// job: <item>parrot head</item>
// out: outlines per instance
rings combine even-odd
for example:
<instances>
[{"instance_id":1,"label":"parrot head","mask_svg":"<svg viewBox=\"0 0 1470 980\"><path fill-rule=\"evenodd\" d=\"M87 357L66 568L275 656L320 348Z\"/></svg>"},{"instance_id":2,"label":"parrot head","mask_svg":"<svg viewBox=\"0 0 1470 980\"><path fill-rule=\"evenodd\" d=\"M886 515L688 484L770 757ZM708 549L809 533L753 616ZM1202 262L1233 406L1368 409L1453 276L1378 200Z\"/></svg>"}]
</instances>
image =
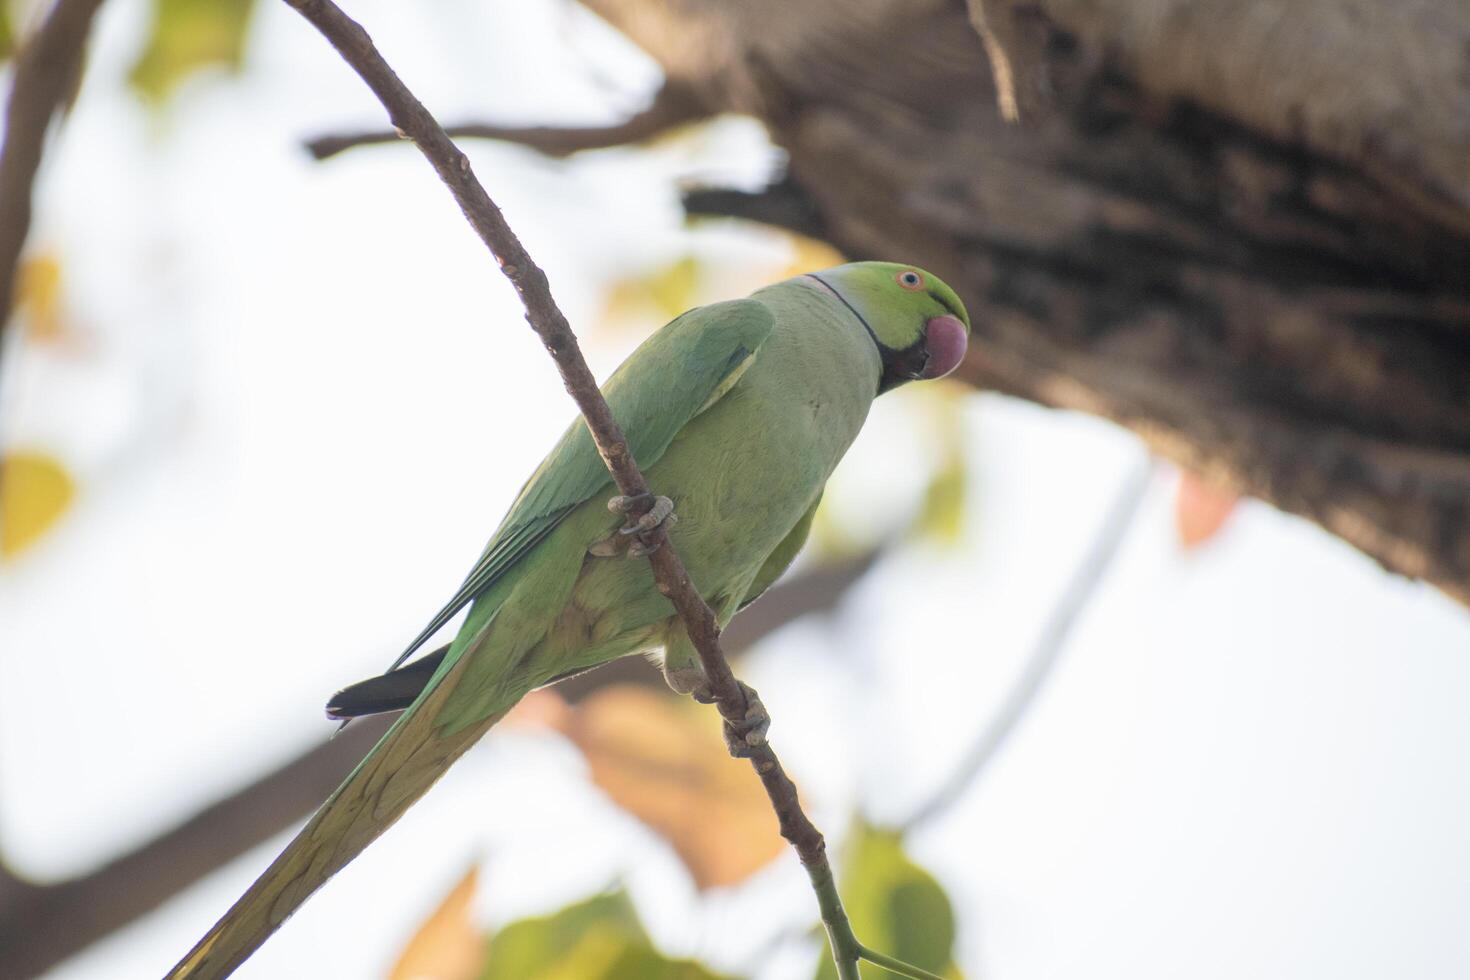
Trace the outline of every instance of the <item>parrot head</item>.
<instances>
[{"instance_id":1,"label":"parrot head","mask_svg":"<svg viewBox=\"0 0 1470 980\"><path fill-rule=\"evenodd\" d=\"M942 377L957 368L966 351L970 329L969 317L958 295L941 279L914 266L883 262L857 262L809 274L845 304L860 319L877 346L882 363L879 394L909 381Z\"/></svg>"}]
</instances>

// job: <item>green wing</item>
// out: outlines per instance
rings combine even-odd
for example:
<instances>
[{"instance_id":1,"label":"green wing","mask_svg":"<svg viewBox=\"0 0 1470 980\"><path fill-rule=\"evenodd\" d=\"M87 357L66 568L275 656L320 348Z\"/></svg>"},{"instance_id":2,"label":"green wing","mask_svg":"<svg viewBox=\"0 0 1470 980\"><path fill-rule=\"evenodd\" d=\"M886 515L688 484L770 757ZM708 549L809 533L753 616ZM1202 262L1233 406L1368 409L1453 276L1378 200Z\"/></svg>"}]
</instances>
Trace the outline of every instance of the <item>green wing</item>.
<instances>
[{"instance_id":1,"label":"green wing","mask_svg":"<svg viewBox=\"0 0 1470 980\"><path fill-rule=\"evenodd\" d=\"M738 607L742 610L761 596L771 585L775 583L791 564L807 540L822 495L819 493L817 498L789 533L766 559Z\"/></svg>"},{"instance_id":2,"label":"green wing","mask_svg":"<svg viewBox=\"0 0 1470 980\"><path fill-rule=\"evenodd\" d=\"M744 299L695 308L674 320L644 342L607 381L602 390L640 468L646 470L660 458L682 427L720 397L738 378L771 331L775 318L761 302ZM526 483L472 571L454 595L404 651L389 670L401 665L416 649L530 551L576 507L612 486L612 481L583 420L579 416Z\"/></svg>"}]
</instances>

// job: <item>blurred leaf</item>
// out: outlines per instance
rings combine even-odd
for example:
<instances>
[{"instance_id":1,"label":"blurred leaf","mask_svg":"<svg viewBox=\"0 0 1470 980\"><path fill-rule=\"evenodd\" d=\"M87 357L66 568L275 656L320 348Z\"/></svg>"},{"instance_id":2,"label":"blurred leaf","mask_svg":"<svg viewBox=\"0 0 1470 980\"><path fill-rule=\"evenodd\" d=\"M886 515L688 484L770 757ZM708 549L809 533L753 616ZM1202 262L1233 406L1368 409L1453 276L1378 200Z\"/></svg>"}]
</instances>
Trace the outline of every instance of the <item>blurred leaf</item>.
<instances>
[{"instance_id":1,"label":"blurred leaf","mask_svg":"<svg viewBox=\"0 0 1470 980\"><path fill-rule=\"evenodd\" d=\"M700 263L694 256L687 254L670 264L639 276L615 280L609 288L604 306L603 321L626 322L643 322L652 318L661 323L670 321L696 305L700 278Z\"/></svg>"},{"instance_id":2,"label":"blurred leaf","mask_svg":"<svg viewBox=\"0 0 1470 980\"><path fill-rule=\"evenodd\" d=\"M786 268L772 280L777 281L843 264L848 260L829 243L789 231L785 236L792 249L792 256Z\"/></svg>"},{"instance_id":3,"label":"blurred leaf","mask_svg":"<svg viewBox=\"0 0 1470 980\"><path fill-rule=\"evenodd\" d=\"M952 959L956 927L950 901L938 882L904 853L900 835L859 824L849 839L840 879L844 904L857 936L865 945L929 971L951 978L962 977ZM836 980L836 969L825 946L816 973L817 980ZM892 976L883 969L864 963L861 969L862 977L876 980Z\"/></svg>"},{"instance_id":4,"label":"blurred leaf","mask_svg":"<svg viewBox=\"0 0 1470 980\"><path fill-rule=\"evenodd\" d=\"M548 916L523 920L508 925L491 940L481 980L720 980L719 976L692 962L668 959L652 946L625 891L617 891L579 903Z\"/></svg>"},{"instance_id":5,"label":"blurred leaf","mask_svg":"<svg viewBox=\"0 0 1470 980\"><path fill-rule=\"evenodd\" d=\"M15 303L17 312L23 314L28 334L33 340L44 342L60 340L66 336L67 330L62 308L62 272L60 258L53 252L40 252L29 256L23 261L18 273Z\"/></svg>"},{"instance_id":6,"label":"blurred leaf","mask_svg":"<svg viewBox=\"0 0 1470 980\"><path fill-rule=\"evenodd\" d=\"M555 687L547 687L532 691L513 706L499 724L501 729L521 727L534 728L547 728L562 732L566 731L573 709Z\"/></svg>"},{"instance_id":7,"label":"blurred leaf","mask_svg":"<svg viewBox=\"0 0 1470 980\"><path fill-rule=\"evenodd\" d=\"M859 556L869 553L879 546L875 541L878 536L871 533L872 528L861 528L835 515L833 507L828 505L829 497L824 496L823 502L819 504L804 551L819 561L833 563L855 559Z\"/></svg>"},{"instance_id":8,"label":"blurred leaf","mask_svg":"<svg viewBox=\"0 0 1470 980\"><path fill-rule=\"evenodd\" d=\"M914 524L914 532L941 544L952 545L959 542L965 530L967 495L969 487L965 440L961 414L962 396L956 394L957 389L947 386L935 386L915 392L931 420L927 425L938 440L939 462L931 477Z\"/></svg>"},{"instance_id":9,"label":"blurred leaf","mask_svg":"<svg viewBox=\"0 0 1470 980\"><path fill-rule=\"evenodd\" d=\"M0 64L8 60L15 54L15 37L11 4L5 0L0 0Z\"/></svg>"},{"instance_id":10,"label":"blurred leaf","mask_svg":"<svg viewBox=\"0 0 1470 980\"><path fill-rule=\"evenodd\" d=\"M177 85L198 69L218 64L235 71L239 66L253 0L154 0L154 17L148 45L130 73L129 82L144 96L156 101L164 100Z\"/></svg>"},{"instance_id":11,"label":"blurred leaf","mask_svg":"<svg viewBox=\"0 0 1470 980\"><path fill-rule=\"evenodd\" d=\"M594 782L619 804L669 841L689 870L698 889L737 884L780 854L785 848L765 793L746 765L731 758L725 750L717 712L686 700L628 685L605 688L578 705L564 731L586 756Z\"/></svg>"},{"instance_id":12,"label":"blurred leaf","mask_svg":"<svg viewBox=\"0 0 1470 980\"><path fill-rule=\"evenodd\" d=\"M966 500L967 474L964 457L957 453L948 453L929 482L914 528L919 534L944 544L956 544L963 534Z\"/></svg>"},{"instance_id":13,"label":"blurred leaf","mask_svg":"<svg viewBox=\"0 0 1470 980\"><path fill-rule=\"evenodd\" d=\"M1182 546L1187 550L1193 550L1205 544L1219 532L1233 512L1240 499L1239 495L1207 484L1194 474L1185 472L1181 476L1176 495L1175 508L1176 529Z\"/></svg>"},{"instance_id":14,"label":"blurred leaf","mask_svg":"<svg viewBox=\"0 0 1470 980\"><path fill-rule=\"evenodd\" d=\"M58 460L40 452L16 451L0 459L0 558L12 558L39 539L61 516L74 499L75 485L72 477Z\"/></svg>"},{"instance_id":15,"label":"blurred leaf","mask_svg":"<svg viewBox=\"0 0 1470 980\"><path fill-rule=\"evenodd\" d=\"M484 938L471 919L471 909L477 886L477 870L472 867L450 892L439 906L415 933L389 974L389 980L473 980L478 975L486 952Z\"/></svg>"},{"instance_id":16,"label":"blurred leaf","mask_svg":"<svg viewBox=\"0 0 1470 980\"><path fill-rule=\"evenodd\" d=\"M506 926L492 938L481 980L509 980L548 976L548 971L564 960L570 950L585 938L596 935L628 943L647 943L647 937L625 892L617 891L577 903L548 916L521 920Z\"/></svg>"}]
</instances>

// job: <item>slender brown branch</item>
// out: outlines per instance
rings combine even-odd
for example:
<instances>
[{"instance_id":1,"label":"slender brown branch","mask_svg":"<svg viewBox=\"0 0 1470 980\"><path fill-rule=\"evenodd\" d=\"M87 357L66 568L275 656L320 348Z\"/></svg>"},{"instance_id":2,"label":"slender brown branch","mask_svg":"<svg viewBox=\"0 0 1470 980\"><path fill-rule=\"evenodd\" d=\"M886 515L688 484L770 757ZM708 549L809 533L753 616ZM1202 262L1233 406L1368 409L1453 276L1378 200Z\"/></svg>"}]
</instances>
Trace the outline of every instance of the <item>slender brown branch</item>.
<instances>
[{"instance_id":1,"label":"slender brown branch","mask_svg":"<svg viewBox=\"0 0 1470 980\"><path fill-rule=\"evenodd\" d=\"M413 140L435 169L520 296L530 324L554 358L565 385L576 402L620 493L628 497L648 494L648 486L581 353L574 334L552 297L544 273L535 265L473 173L470 162L378 53L366 31L329 0L286 0L316 26L373 91L388 112L392 125ZM840 980L858 980L857 963L864 951L853 934L839 898L822 835L800 807L796 789L767 742L750 748L750 757L777 814L782 835L795 847L814 887L833 948ZM715 701L728 725L742 724L748 703L720 648L717 617L697 591L677 554L658 528L647 543L656 547L649 557L657 586L675 607L697 650Z\"/></svg>"},{"instance_id":2,"label":"slender brown branch","mask_svg":"<svg viewBox=\"0 0 1470 980\"><path fill-rule=\"evenodd\" d=\"M903 822L902 829L909 832L945 812L963 796L993 760L1024 717L1054 669L1078 620L1096 595L1139 514L1155 468L1147 458L1124 481L1083 558L1052 609L1012 689L944 783Z\"/></svg>"},{"instance_id":3,"label":"slender brown branch","mask_svg":"<svg viewBox=\"0 0 1470 980\"><path fill-rule=\"evenodd\" d=\"M455 139L466 138L496 140L525 146L549 157L564 158L585 150L612 148L646 141L675 127L705 117L707 113L688 90L670 82L660 89L649 106L623 122L610 126L588 127L510 127L484 123L467 123L444 128L446 135ZM372 130L363 132L322 135L306 141L305 146L315 159L322 160L355 147L402 141L406 136L397 130Z\"/></svg>"},{"instance_id":4,"label":"slender brown branch","mask_svg":"<svg viewBox=\"0 0 1470 980\"><path fill-rule=\"evenodd\" d=\"M101 0L58 0L35 35L24 44L15 61L14 78L7 108L4 143L0 153L0 340L10 318L21 251L31 224L33 183L41 161L46 133L53 116L64 107L75 89L92 20Z\"/></svg>"}]
</instances>

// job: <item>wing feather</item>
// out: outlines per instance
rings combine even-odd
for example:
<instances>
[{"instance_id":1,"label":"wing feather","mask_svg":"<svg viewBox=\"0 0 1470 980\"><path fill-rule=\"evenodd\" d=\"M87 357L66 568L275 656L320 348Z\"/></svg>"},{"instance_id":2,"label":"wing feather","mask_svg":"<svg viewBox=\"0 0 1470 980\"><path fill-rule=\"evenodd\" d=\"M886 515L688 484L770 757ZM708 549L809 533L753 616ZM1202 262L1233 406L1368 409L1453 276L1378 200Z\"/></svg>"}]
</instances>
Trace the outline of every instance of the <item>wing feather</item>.
<instances>
[{"instance_id":1,"label":"wing feather","mask_svg":"<svg viewBox=\"0 0 1470 980\"><path fill-rule=\"evenodd\" d=\"M644 470L656 463L685 424L724 395L747 368L775 324L771 312L757 300L743 299L695 308L663 327L640 346L607 381L602 390L639 466ZM463 584L388 669L395 669L444 625L539 544L576 507L611 488L612 481L583 420L579 416L532 475Z\"/></svg>"}]
</instances>

